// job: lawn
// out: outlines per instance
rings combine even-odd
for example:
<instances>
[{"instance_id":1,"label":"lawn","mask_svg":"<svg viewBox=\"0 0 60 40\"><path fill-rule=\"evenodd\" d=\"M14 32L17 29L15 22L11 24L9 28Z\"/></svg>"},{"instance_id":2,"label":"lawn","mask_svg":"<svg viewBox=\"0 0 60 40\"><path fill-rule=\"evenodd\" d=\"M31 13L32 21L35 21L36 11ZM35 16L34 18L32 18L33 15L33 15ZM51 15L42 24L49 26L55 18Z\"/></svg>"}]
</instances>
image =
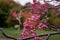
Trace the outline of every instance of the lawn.
<instances>
[{"instance_id":1,"label":"lawn","mask_svg":"<svg viewBox=\"0 0 60 40\"><path fill-rule=\"evenodd\" d=\"M4 27L4 31L9 35L13 36L17 38L21 36L20 35L22 31L21 28L18 32L18 35L16 35L16 30L15 29L5 28ZM49 40L60 40L60 34L55 34L57 35L52 35ZM50 32L54 32L51 30L46 31L44 30L37 30L36 32L37 34L41 34ZM1 32L0 34L0 38L4 37L3 36Z\"/></svg>"},{"instance_id":2,"label":"lawn","mask_svg":"<svg viewBox=\"0 0 60 40\"><path fill-rule=\"evenodd\" d=\"M4 28L4 30L7 34L15 37L19 37L21 33L22 30L19 30L17 34L19 35L16 35L16 30L14 29L8 28ZM0 32L0 38L3 37L3 36Z\"/></svg>"}]
</instances>

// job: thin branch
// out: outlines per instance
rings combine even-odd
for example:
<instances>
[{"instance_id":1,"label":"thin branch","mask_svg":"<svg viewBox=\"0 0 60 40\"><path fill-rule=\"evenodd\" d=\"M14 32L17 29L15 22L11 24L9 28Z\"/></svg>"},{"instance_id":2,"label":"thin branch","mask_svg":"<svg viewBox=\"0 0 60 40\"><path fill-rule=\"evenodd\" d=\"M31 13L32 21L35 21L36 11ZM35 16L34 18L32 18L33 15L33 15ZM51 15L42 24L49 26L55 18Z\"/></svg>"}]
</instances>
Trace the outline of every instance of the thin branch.
<instances>
[{"instance_id":1,"label":"thin branch","mask_svg":"<svg viewBox=\"0 0 60 40\"><path fill-rule=\"evenodd\" d=\"M46 39L47 40L49 39L51 35L49 33Z\"/></svg>"},{"instance_id":2,"label":"thin branch","mask_svg":"<svg viewBox=\"0 0 60 40\"><path fill-rule=\"evenodd\" d=\"M52 32L51 33L39 34L39 35L35 35L35 36L29 36L30 37L20 38L20 39L18 39L8 35L3 31L3 29L0 28L0 30L2 33L7 38L14 39L14 40L27 40L27 39L31 39L35 37L42 37L42 36L48 36L48 40L50 35L60 34L60 31ZM48 35L49 35L49 36Z\"/></svg>"},{"instance_id":3,"label":"thin branch","mask_svg":"<svg viewBox=\"0 0 60 40\"><path fill-rule=\"evenodd\" d=\"M12 39L17 40L15 37L8 35L3 31L3 28L0 28L0 33L1 31L3 35L7 38L8 38Z\"/></svg>"},{"instance_id":4,"label":"thin branch","mask_svg":"<svg viewBox=\"0 0 60 40\"><path fill-rule=\"evenodd\" d=\"M23 38L22 40L32 39L33 38L37 36L37 37L48 36L50 34L51 35L60 34L60 31L56 32L58 31L49 33L43 34L41 34L33 36Z\"/></svg>"}]
</instances>

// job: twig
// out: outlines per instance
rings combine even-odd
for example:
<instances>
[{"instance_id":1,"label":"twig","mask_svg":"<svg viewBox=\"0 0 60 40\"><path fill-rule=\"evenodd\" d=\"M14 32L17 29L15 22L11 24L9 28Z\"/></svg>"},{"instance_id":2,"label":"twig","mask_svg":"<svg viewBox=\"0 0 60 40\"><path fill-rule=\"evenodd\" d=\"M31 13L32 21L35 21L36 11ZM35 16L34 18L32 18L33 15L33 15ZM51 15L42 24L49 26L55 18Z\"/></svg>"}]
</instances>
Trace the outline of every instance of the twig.
<instances>
[{"instance_id":1,"label":"twig","mask_svg":"<svg viewBox=\"0 0 60 40\"><path fill-rule=\"evenodd\" d=\"M46 39L47 40L49 39L51 35L49 33Z\"/></svg>"},{"instance_id":2,"label":"twig","mask_svg":"<svg viewBox=\"0 0 60 40\"><path fill-rule=\"evenodd\" d=\"M18 39L14 37L6 34L3 30L3 28L0 28L0 33L1 31L3 35L7 38L13 39L16 40Z\"/></svg>"},{"instance_id":3,"label":"twig","mask_svg":"<svg viewBox=\"0 0 60 40\"><path fill-rule=\"evenodd\" d=\"M31 36L23 38L17 39L19 38L15 38L6 34L3 30L3 29L0 28L0 30L5 37L8 38L16 40L24 40L31 39L35 37L37 37L48 36L47 39L48 40L50 36L51 35L60 34L60 31L57 31L49 33L41 34L33 36Z\"/></svg>"},{"instance_id":4,"label":"twig","mask_svg":"<svg viewBox=\"0 0 60 40\"><path fill-rule=\"evenodd\" d=\"M32 39L33 38L37 36L37 37L48 36L50 34L48 33L44 34L41 34L33 36L23 38L22 40ZM60 31L56 32L58 31L54 32L51 32L50 35L60 34Z\"/></svg>"}]
</instances>

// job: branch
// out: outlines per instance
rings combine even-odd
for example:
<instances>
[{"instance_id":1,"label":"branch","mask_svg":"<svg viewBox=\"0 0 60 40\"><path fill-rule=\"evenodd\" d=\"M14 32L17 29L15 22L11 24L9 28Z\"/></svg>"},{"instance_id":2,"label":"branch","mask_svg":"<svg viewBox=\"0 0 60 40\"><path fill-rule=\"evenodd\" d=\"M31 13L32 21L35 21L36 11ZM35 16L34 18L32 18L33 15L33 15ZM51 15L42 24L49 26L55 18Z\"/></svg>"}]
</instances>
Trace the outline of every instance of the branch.
<instances>
[{"instance_id":1,"label":"branch","mask_svg":"<svg viewBox=\"0 0 60 40\"><path fill-rule=\"evenodd\" d=\"M44 34L41 34L33 36L22 38L24 39L20 38L23 40L31 39L35 37L37 37L48 36L50 33L50 37L51 35L60 34L60 31L56 32L58 31L55 32L48 33ZM48 37L48 39L49 39L49 38Z\"/></svg>"},{"instance_id":2,"label":"branch","mask_svg":"<svg viewBox=\"0 0 60 40\"><path fill-rule=\"evenodd\" d=\"M46 39L47 40L49 39L51 35L49 33Z\"/></svg>"},{"instance_id":3,"label":"branch","mask_svg":"<svg viewBox=\"0 0 60 40\"><path fill-rule=\"evenodd\" d=\"M0 33L1 31L3 35L7 38L8 38L12 39L17 40L15 37L8 35L3 31L3 28L0 28Z\"/></svg>"},{"instance_id":4,"label":"branch","mask_svg":"<svg viewBox=\"0 0 60 40\"><path fill-rule=\"evenodd\" d=\"M57 31L49 33L41 34L33 36L31 36L23 38L18 39L8 35L4 32L2 28L0 28L0 30L5 37L8 38L16 40L26 40L31 39L35 37L37 37L48 36L47 39L48 40L51 35L60 34L60 31Z\"/></svg>"}]
</instances>

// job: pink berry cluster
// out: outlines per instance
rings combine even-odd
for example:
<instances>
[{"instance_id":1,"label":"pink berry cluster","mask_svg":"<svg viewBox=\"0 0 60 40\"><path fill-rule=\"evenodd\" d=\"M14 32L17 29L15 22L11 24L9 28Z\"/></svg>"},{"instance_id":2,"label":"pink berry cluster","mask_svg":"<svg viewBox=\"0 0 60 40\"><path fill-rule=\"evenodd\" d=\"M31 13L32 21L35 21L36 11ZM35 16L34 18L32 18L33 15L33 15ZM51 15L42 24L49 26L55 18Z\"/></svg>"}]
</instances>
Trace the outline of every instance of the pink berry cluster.
<instances>
[{"instance_id":1,"label":"pink berry cluster","mask_svg":"<svg viewBox=\"0 0 60 40\"><path fill-rule=\"evenodd\" d=\"M34 4L31 4L30 8L32 8L33 12L31 12L29 13L29 17L25 19L25 21L23 23L23 29L21 34L21 38L24 38L25 37L37 35L35 31L38 30L45 28L43 27L48 28L48 27L46 24L42 23L40 19L41 15L38 13L41 12L43 14L45 14L47 10L46 8L46 4L41 4L38 2L35 1L37 0L33 0ZM14 12L12 16L15 18L18 16L20 18L24 16L24 13L21 13L18 15ZM34 37L33 40L40 40L40 38L38 37Z\"/></svg>"},{"instance_id":2,"label":"pink berry cluster","mask_svg":"<svg viewBox=\"0 0 60 40\"><path fill-rule=\"evenodd\" d=\"M34 13L37 13L42 12L40 13L45 14L47 10L46 8L46 4L40 4L40 2L36 2L36 0L33 0L33 4L30 5L30 9L31 7Z\"/></svg>"}]
</instances>

